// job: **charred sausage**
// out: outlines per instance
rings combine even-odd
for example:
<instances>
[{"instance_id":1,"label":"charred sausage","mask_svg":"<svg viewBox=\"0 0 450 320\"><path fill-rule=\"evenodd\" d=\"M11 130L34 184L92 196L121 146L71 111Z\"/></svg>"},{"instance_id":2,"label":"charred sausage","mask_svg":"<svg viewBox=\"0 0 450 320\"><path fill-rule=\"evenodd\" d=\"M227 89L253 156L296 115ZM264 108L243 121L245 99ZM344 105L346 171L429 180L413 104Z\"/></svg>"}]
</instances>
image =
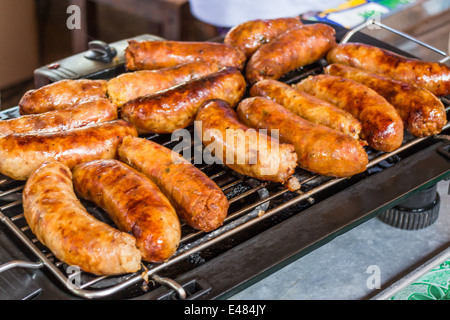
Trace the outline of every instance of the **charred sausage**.
<instances>
[{"instance_id":1,"label":"charred sausage","mask_svg":"<svg viewBox=\"0 0 450 320\"><path fill-rule=\"evenodd\" d=\"M107 84L107 92L109 99L119 107L127 102L136 98L158 92L188 81L217 72L221 69L220 65L214 62L208 61L194 61L171 67L155 70L143 70L125 73L109 80Z\"/></svg>"},{"instance_id":2,"label":"charred sausage","mask_svg":"<svg viewBox=\"0 0 450 320\"><path fill-rule=\"evenodd\" d=\"M84 126L90 124L104 122L114 120L118 117L117 107L105 98L90 102L86 102L76 106L50 111L38 114L23 115L19 117L0 121L0 135L5 135L13 133L30 133L51 132L62 131Z\"/></svg>"},{"instance_id":3,"label":"charred sausage","mask_svg":"<svg viewBox=\"0 0 450 320\"><path fill-rule=\"evenodd\" d=\"M368 156L364 149L358 141L345 134L338 131L322 125L312 123L294 114L275 102L265 97L251 97L243 100L237 107L237 113L240 120L249 127L260 129L275 130L279 130L280 142L287 143L293 145L298 156L298 163L300 167L311 172L325 176L344 177L351 176L365 171L368 161Z\"/></svg>"},{"instance_id":4,"label":"charred sausage","mask_svg":"<svg viewBox=\"0 0 450 320\"><path fill-rule=\"evenodd\" d=\"M275 38L288 30L303 25L299 17L282 17L284 18L264 19L258 19L244 22L235 26L228 31L224 38L224 43L237 48L243 52L246 56L248 58L262 45L269 42Z\"/></svg>"},{"instance_id":5,"label":"charred sausage","mask_svg":"<svg viewBox=\"0 0 450 320\"><path fill-rule=\"evenodd\" d=\"M191 81L169 89L156 94L140 97L126 103L121 109L120 116L134 125L140 134L153 133L170 133L177 129L185 128L193 123L196 114L202 103L208 100L217 98L227 101L230 105L234 106L240 101L244 94L246 89L246 85L245 80L240 71L235 68L226 68L219 72L197 79Z\"/></svg>"},{"instance_id":6,"label":"charred sausage","mask_svg":"<svg viewBox=\"0 0 450 320\"><path fill-rule=\"evenodd\" d=\"M406 128L411 134L417 137L423 137L439 133L447 122L447 118L444 105L437 97L427 90L419 87L415 85L396 80L381 74L367 72L356 68L341 64L332 64L323 69L326 74L347 78L358 82L374 90L383 97L396 108L403 121Z\"/></svg>"},{"instance_id":7,"label":"charred sausage","mask_svg":"<svg viewBox=\"0 0 450 320\"><path fill-rule=\"evenodd\" d=\"M74 192L72 181L72 174L68 167L58 161L45 162L34 171L26 183L22 194L24 215L31 230L40 242L44 245L60 260L68 264L80 267L83 271L99 275L113 275L134 272L140 270L141 255L136 246L136 241L134 237L124 232L120 231L97 219L86 211Z\"/></svg>"},{"instance_id":8,"label":"charred sausage","mask_svg":"<svg viewBox=\"0 0 450 320\"><path fill-rule=\"evenodd\" d=\"M195 229L209 232L216 229L221 226L228 212L229 203L227 199L220 188L204 173L195 166L185 159L179 154L157 143L147 139L128 136L123 139L118 151L119 159L124 162L143 173L153 181L169 199L176 210L179 217L184 222Z\"/></svg>"},{"instance_id":9,"label":"charred sausage","mask_svg":"<svg viewBox=\"0 0 450 320\"><path fill-rule=\"evenodd\" d=\"M171 257L175 252L179 245L181 235L180 222L173 207L157 186L143 174L123 163L114 159L85 162L73 168L73 182L76 194L83 198L96 204L108 214L120 230L131 233L136 239L136 246L140 250L143 260L150 262L161 262Z\"/></svg>"},{"instance_id":10,"label":"charred sausage","mask_svg":"<svg viewBox=\"0 0 450 320\"><path fill-rule=\"evenodd\" d=\"M311 122L324 125L349 135L355 139L359 139L359 135L361 130L361 123L349 113L325 101L308 94L294 87L276 80L271 79L267 79L257 82L250 90L250 96L262 96L270 99L276 102L295 114Z\"/></svg>"},{"instance_id":11,"label":"charred sausage","mask_svg":"<svg viewBox=\"0 0 450 320\"><path fill-rule=\"evenodd\" d=\"M87 79L77 80L61 80L36 89L30 90L24 94L19 102L19 110L20 114L35 114L58 109L70 107L102 98L106 98L106 80L91 80Z\"/></svg>"},{"instance_id":12,"label":"charred sausage","mask_svg":"<svg viewBox=\"0 0 450 320\"><path fill-rule=\"evenodd\" d=\"M17 180L26 180L34 170L35 170L45 161L54 160L59 161L67 166L71 169L76 165L80 163L97 159L107 159L116 157L118 147L124 136L131 135L137 136L136 129L130 124L123 120L114 120L107 122L94 124L61 132L57 132L21 134L12 134L0 137L0 173Z\"/></svg>"},{"instance_id":13,"label":"charred sausage","mask_svg":"<svg viewBox=\"0 0 450 320\"><path fill-rule=\"evenodd\" d=\"M242 70L246 61L245 54L236 48L222 43L211 42L183 41L173 41L169 40L161 41L140 41L130 40L125 52L126 68L131 71L140 70L150 70L164 68L198 60L214 61L222 66L231 67L235 67Z\"/></svg>"},{"instance_id":14,"label":"charred sausage","mask_svg":"<svg viewBox=\"0 0 450 320\"><path fill-rule=\"evenodd\" d=\"M366 140L370 147L379 151L389 152L394 150L402 145L404 129L403 122L396 109L381 96L373 90L364 85L352 80L339 77L322 74L320 75L310 76L295 85L302 90L317 97L335 105L349 112L361 122L362 126L361 137Z\"/></svg>"},{"instance_id":15,"label":"charred sausage","mask_svg":"<svg viewBox=\"0 0 450 320\"><path fill-rule=\"evenodd\" d=\"M264 79L273 79L277 80L287 73L301 67L312 63L324 57L335 44L335 29L325 24L318 23L316 24L304 25L287 31L268 43L261 46L252 56L248 61L245 71L246 78L249 83L253 84Z\"/></svg>"},{"instance_id":16,"label":"charred sausage","mask_svg":"<svg viewBox=\"0 0 450 320\"><path fill-rule=\"evenodd\" d=\"M293 146L289 144L281 144L274 138L248 127L239 121L235 112L225 101L216 99L207 102L202 106L197 115L196 120L200 124L195 127L197 135L202 138L202 141L205 146L219 161L233 170L241 174L262 180L278 182L284 184L288 189L293 190L299 189L300 185L298 181L293 175L297 166L297 156Z\"/></svg>"},{"instance_id":17,"label":"charred sausage","mask_svg":"<svg viewBox=\"0 0 450 320\"><path fill-rule=\"evenodd\" d=\"M328 53L327 58L329 63L339 63L348 65L371 72L382 73L394 79L415 84L428 90L438 96L442 96L450 94L450 67L441 63L435 62L429 62L405 57L384 49L373 46L360 43L347 43L340 44Z\"/></svg>"}]
</instances>

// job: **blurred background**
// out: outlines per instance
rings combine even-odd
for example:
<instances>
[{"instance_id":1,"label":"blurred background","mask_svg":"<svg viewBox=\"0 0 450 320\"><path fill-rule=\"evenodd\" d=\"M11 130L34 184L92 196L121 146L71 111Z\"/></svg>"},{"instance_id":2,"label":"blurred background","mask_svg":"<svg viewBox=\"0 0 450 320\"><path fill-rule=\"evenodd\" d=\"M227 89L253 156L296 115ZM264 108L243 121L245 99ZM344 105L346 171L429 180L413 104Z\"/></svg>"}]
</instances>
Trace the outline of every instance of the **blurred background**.
<instances>
[{"instance_id":1,"label":"blurred background","mask_svg":"<svg viewBox=\"0 0 450 320\"><path fill-rule=\"evenodd\" d=\"M188 0L143 0L137 1L97 0L93 1L81 0L0 0L0 82L1 110L17 105L21 95L27 90L33 88L33 71L37 68L76 53L84 51L87 47L87 42L93 40L102 40L108 43L146 33L158 35L176 40L203 40L214 37L216 33L216 28L201 22L191 15ZM67 21L70 15L66 9L72 4L78 5L82 11L82 28L70 30L67 26ZM140 3L141 7L130 7L129 3Z\"/></svg>"},{"instance_id":2,"label":"blurred background","mask_svg":"<svg viewBox=\"0 0 450 320\"><path fill-rule=\"evenodd\" d=\"M16 106L21 97L26 90L33 88L33 70L39 67L86 50L88 42L92 40L102 40L108 43L146 33L157 35L170 40L184 40L201 41L211 39L226 31L223 25L213 25L214 19L205 19L200 16L202 2L213 8L220 17L225 14L224 10L218 7L218 3L229 5L229 16L239 11L239 15L243 20L247 16L253 18L258 14L255 10L242 8L244 1L221 0L214 5L214 0L170 0L0 0L0 110ZM377 2L387 7L396 9L382 16L384 23L416 37L448 53L450 26L450 0L381 0ZM334 8L340 3L349 3L353 6L375 2L359 0L347 1L338 0L320 1L298 0L283 0L286 9L293 15L297 14L293 8L297 8L299 14L311 10L317 13L326 8ZM69 6L75 4L81 9L81 29L69 29L67 23L70 15L67 11ZM421 52L407 43L401 43L379 30L373 30L378 38L384 39L411 52L420 53L419 57L428 59L427 52ZM255 3L261 6L261 1L251 0L247 2L255 7ZM194 17L192 7L195 3L198 13ZM330 15L335 14L334 10L329 10Z\"/></svg>"}]
</instances>

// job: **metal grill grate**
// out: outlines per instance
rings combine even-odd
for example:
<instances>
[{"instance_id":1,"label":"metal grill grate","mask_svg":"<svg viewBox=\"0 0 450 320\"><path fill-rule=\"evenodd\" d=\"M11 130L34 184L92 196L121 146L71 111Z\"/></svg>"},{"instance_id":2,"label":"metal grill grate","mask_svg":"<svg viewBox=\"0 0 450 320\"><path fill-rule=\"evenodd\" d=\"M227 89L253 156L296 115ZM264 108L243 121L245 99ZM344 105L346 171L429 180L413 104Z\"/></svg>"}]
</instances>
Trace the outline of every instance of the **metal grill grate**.
<instances>
[{"instance_id":1,"label":"metal grill grate","mask_svg":"<svg viewBox=\"0 0 450 320\"><path fill-rule=\"evenodd\" d=\"M25 182L15 181L5 177L0 178L0 219L37 258L36 262L11 261L0 267L0 272L16 267L39 268L46 267L65 287L70 292L77 296L88 299L107 297L126 290L146 292L162 285L172 287L181 299L187 295L183 287L171 280L170 275L176 272L183 272L184 265L191 267L204 262L208 255L199 254L209 250L214 251L215 245L228 240L239 233L248 231L250 227L272 219L286 219L283 215L301 214L302 209L314 204L317 196L324 192L329 194L331 189L341 184L353 183L376 173L408 156L413 147L435 137L415 138L406 132L403 145L398 149L390 153L376 152L368 148L369 161L366 172L351 178L333 178L316 175L298 168L295 174L302 186L300 190L292 192L276 183L261 181L240 175L225 167L217 164L197 164L198 167L220 186L230 202L229 213L222 227L210 233L196 231L185 225L182 226L182 237L179 249L176 254L164 263L157 264L143 263L142 271L122 276L96 276L75 270L59 260L46 248L42 245L32 233L24 217L22 207L22 190ZM295 74L288 74L281 80L288 83L296 82L312 74L320 74L325 63L319 62L301 70ZM82 201L89 212L102 221L113 224L104 212L90 203ZM155 135L146 137L170 148L175 142L167 135ZM18 110L13 108L2 113L1 120L18 116ZM450 102L449 98L441 98L449 114ZM450 128L448 123L443 130ZM189 148L196 148L193 144Z\"/></svg>"},{"instance_id":2,"label":"metal grill grate","mask_svg":"<svg viewBox=\"0 0 450 320\"><path fill-rule=\"evenodd\" d=\"M56 259L52 253L40 243L32 233L23 216L21 194L24 184L7 178L0 180L0 218L32 251L39 260L35 265L31 264L27 267L48 267L71 292L83 298L98 298L111 295L137 283L146 284L146 279L154 275L157 283L166 283L156 275L186 259L195 259L196 254L233 235L247 229L251 226L271 217L284 210L298 204L311 205L315 202L314 196L340 183L345 182L349 178L332 178L315 175L300 169L296 170L296 176L302 184L301 189L294 192L288 190L275 183L262 181L238 175L229 169L216 165L200 165L201 169L220 186L230 201L230 211L222 227L210 233L196 231L184 225L182 238L179 250L172 258L162 264L153 264L145 263L142 271L124 276L107 277L103 275L99 277L84 273L74 272L64 263ZM388 166L404 151L428 138L416 139L409 137L400 148L390 153L369 153L370 159L367 172L376 172L379 165ZM108 221L106 214L90 203L84 202L88 211L103 221ZM17 265L10 264L2 268L13 267ZM161 144L170 144L170 140ZM448 123L444 130L450 127ZM181 289L172 284L175 289ZM447 111L450 109L447 102ZM155 135L152 139L160 137Z\"/></svg>"}]
</instances>

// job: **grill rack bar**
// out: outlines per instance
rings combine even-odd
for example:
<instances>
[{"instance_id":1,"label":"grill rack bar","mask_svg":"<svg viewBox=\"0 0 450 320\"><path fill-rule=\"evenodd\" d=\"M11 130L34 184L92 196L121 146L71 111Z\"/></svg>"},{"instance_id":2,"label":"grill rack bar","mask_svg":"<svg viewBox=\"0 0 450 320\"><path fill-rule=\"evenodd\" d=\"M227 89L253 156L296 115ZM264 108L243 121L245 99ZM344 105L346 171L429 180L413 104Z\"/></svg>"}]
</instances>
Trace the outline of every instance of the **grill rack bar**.
<instances>
[{"instance_id":1,"label":"grill rack bar","mask_svg":"<svg viewBox=\"0 0 450 320\"><path fill-rule=\"evenodd\" d=\"M202 232L198 231L183 237L182 244L200 236L200 240L194 247L181 250L166 262L152 266L147 266L146 271L139 272L121 277L119 282L106 288L89 290L88 288L102 281L112 277L104 276L96 277L79 285L75 285L72 280L83 272L75 272L67 275L61 270L66 264L57 260L51 252L38 248L39 242L37 238L27 236L25 232L31 232L27 225L21 228L18 227L18 223L25 220L23 212L9 217L3 212L21 205L22 201L20 199L8 203L0 207L0 219L38 258L37 262L19 261L11 261L0 266L0 273L15 267L21 267L37 269L44 267L48 268L65 287L70 292L79 297L87 299L95 299L110 296L140 282L146 282L149 276L157 283L168 286L177 292L182 300L185 296L184 289L171 279L161 277L156 273L185 259L191 255L201 251L237 233L294 205L303 201L314 202L313 196L348 179L349 178L332 178L308 191L299 190L294 193L294 197L283 203L266 211L271 201L291 192L284 188L270 195L266 189L274 183L261 181L243 193L229 199L231 204L261 191L266 193L259 200L232 213L226 218L225 224L237 218L243 220L240 224L202 242L201 236ZM366 22L349 31L340 42L346 43L355 33L372 24L382 27L445 56L440 62L446 62L450 57L441 51L408 35L391 28L373 19ZM412 139L393 152L378 154L370 160L367 169L375 166L381 162L390 158L427 139L440 138L437 136ZM238 177L238 179L223 186L224 192L243 183L255 182L255 179L244 177ZM20 185L0 193L0 200L22 190L24 185ZM303 179L298 179L303 186L321 176L311 174ZM225 169L209 177L214 179L230 172L230 170ZM323 66L315 68L300 76L305 76L321 70ZM444 97L440 99L447 105L446 111L449 111L450 100ZM4 179L0 181L0 187L12 180ZM200 169L206 169L212 165L205 165ZM450 128L449 122L442 130ZM149 139L157 138L159 135L153 135ZM161 144L166 145L174 141L169 141Z\"/></svg>"}]
</instances>

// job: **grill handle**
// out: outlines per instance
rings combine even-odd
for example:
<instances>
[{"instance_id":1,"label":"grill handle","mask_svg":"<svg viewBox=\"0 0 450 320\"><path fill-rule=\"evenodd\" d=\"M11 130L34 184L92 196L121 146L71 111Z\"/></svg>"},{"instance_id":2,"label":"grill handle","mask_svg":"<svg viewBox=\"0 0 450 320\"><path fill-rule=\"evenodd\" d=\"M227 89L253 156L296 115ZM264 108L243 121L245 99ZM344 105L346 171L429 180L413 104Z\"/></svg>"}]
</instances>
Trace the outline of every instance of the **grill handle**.
<instances>
[{"instance_id":1,"label":"grill handle","mask_svg":"<svg viewBox=\"0 0 450 320\"><path fill-rule=\"evenodd\" d=\"M156 274L152 274L152 280L162 285L164 285L169 287L175 291L180 299L184 300L187 296L187 294L184 288L179 284L175 281L169 278L163 277L161 277Z\"/></svg>"},{"instance_id":2,"label":"grill handle","mask_svg":"<svg viewBox=\"0 0 450 320\"><path fill-rule=\"evenodd\" d=\"M33 269L39 269L45 265L41 262L33 262L18 260L14 260L0 265L0 273L16 267L19 267Z\"/></svg>"},{"instance_id":3,"label":"grill handle","mask_svg":"<svg viewBox=\"0 0 450 320\"><path fill-rule=\"evenodd\" d=\"M450 60L450 56L446 53L409 35L392 28L380 22L375 19L370 19L365 22L359 25L347 32L343 38L341 39L340 43L347 43L354 34L366 28L369 28L369 26L376 25L382 28L398 35L404 38L414 42L435 52L445 57L438 62L443 63Z\"/></svg>"},{"instance_id":4,"label":"grill handle","mask_svg":"<svg viewBox=\"0 0 450 320\"><path fill-rule=\"evenodd\" d=\"M447 135L441 134L434 137L445 142L445 144L437 150L439 154L450 160L450 135Z\"/></svg>"}]
</instances>

